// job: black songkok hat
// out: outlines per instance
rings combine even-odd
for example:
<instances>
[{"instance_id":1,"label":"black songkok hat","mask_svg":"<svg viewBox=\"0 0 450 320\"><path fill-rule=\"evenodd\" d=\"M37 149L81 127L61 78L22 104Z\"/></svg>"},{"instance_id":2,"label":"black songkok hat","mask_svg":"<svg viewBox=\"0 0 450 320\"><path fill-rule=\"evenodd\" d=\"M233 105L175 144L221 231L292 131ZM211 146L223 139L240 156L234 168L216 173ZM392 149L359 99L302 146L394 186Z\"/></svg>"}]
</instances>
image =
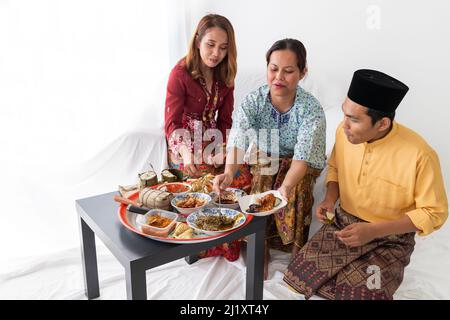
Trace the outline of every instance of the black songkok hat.
<instances>
[{"instance_id":1,"label":"black songkok hat","mask_svg":"<svg viewBox=\"0 0 450 320\"><path fill-rule=\"evenodd\" d=\"M377 110L386 113L393 113L396 109L409 89L405 84L394 78L388 75L378 71L365 69L355 71L347 95L352 101L371 109Z\"/></svg>"}]
</instances>

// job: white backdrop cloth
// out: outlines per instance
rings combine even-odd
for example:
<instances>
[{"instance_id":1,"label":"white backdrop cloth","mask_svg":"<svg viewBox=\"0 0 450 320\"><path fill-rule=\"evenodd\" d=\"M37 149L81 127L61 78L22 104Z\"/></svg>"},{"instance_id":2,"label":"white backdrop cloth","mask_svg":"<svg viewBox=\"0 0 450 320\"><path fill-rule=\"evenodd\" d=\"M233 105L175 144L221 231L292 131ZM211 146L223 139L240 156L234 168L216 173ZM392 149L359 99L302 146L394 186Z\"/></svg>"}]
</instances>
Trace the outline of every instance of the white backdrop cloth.
<instances>
[{"instance_id":1,"label":"white backdrop cloth","mask_svg":"<svg viewBox=\"0 0 450 320\"><path fill-rule=\"evenodd\" d=\"M222 257L214 257L202 259L191 265L180 259L147 271L147 287L148 299L181 299L186 300L245 299L245 249L237 261L231 262ZM85 299L81 263L81 257L79 247L49 255L12 261L3 263L0 272L0 299ZM450 248L449 224L440 231L427 237L416 238L417 243L409 265L406 269L403 282L394 296L395 299L450 299L450 273L450 261L447 256ZM124 269L101 243L97 240L100 289L100 299L126 299L126 291ZM269 271L269 278L264 283L264 299L304 300L303 296L288 289L283 280L283 273L289 261L289 255L279 251L272 250ZM313 229L317 229L318 225L313 223Z\"/></svg>"}]
</instances>

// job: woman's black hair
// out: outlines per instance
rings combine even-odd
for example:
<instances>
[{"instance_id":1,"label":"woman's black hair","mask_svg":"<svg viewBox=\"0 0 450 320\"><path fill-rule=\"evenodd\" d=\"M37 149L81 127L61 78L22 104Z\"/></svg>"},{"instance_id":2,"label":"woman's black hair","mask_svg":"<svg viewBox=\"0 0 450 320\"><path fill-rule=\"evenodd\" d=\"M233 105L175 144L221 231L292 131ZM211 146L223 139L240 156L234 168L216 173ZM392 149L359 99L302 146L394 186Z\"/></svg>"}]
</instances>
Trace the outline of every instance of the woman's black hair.
<instances>
[{"instance_id":1,"label":"woman's black hair","mask_svg":"<svg viewBox=\"0 0 450 320\"><path fill-rule=\"evenodd\" d=\"M275 51L288 49L292 51L296 55L297 59L297 65L300 71L300 72L304 72L306 67L306 57L307 53L303 43L295 39L287 38L280 40L276 41L266 53L266 57L267 65L269 64L271 54Z\"/></svg>"}]
</instances>

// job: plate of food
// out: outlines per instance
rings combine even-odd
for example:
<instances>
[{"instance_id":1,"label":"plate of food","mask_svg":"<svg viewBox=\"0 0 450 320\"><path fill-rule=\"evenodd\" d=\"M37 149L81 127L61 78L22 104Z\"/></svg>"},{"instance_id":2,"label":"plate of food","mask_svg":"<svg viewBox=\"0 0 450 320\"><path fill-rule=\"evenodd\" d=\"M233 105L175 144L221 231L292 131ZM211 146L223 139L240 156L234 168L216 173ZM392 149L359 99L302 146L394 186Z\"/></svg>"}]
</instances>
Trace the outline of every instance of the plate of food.
<instances>
[{"instance_id":1,"label":"plate of food","mask_svg":"<svg viewBox=\"0 0 450 320\"><path fill-rule=\"evenodd\" d=\"M233 209L225 208L205 208L189 215L186 220L188 225L199 233L204 233L210 235L219 235L236 229L242 226L246 221L246 215L243 213Z\"/></svg>"},{"instance_id":2,"label":"plate of food","mask_svg":"<svg viewBox=\"0 0 450 320\"><path fill-rule=\"evenodd\" d=\"M210 195L212 199L212 203L217 206L233 209L237 209L239 208L239 204L238 200L243 196L244 196L248 195L243 190L234 188L226 188L225 190L220 193L220 195L217 195L216 193L212 192Z\"/></svg>"},{"instance_id":3,"label":"plate of food","mask_svg":"<svg viewBox=\"0 0 450 320\"><path fill-rule=\"evenodd\" d=\"M210 241L227 235L236 230L235 229L216 235L210 235L196 231L184 222L176 221L175 227L169 232L167 236L162 236L147 234L142 231L141 226L138 222L138 218L141 222L143 215L127 211L127 204L120 204L118 211L119 220L125 228L141 236L161 242L177 244L191 244ZM138 199L139 191L128 196L127 199L134 201ZM253 216L247 216L245 222L240 227L247 225L252 220Z\"/></svg>"},{"instance_id":4,"label":"plate of food","mask_svg":"<svg viewBox=\"0 0 450 320\"><path fill-rule=\"evenodd\" d=\"M282 197L279 191L271 190L263 193L250 195L242 197L238 201L241 209L244 213L249 214L256 216L266 216L274 213L283 208L287 205L287 201Z\"/></svg>"}]
</instances>

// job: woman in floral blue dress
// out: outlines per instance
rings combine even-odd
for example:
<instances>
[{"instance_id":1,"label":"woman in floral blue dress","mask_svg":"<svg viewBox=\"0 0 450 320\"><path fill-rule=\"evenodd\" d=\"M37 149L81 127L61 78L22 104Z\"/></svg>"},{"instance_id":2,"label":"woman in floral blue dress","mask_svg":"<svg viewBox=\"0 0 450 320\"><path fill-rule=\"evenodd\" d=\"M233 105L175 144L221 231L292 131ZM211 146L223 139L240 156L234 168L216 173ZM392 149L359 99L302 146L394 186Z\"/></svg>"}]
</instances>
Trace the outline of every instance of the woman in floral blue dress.
<instances>
[{"instance_id":1,"label":"woman in floral blue dress","mask_svg":"<svg viewBox=\"0 0 450 320\"><path fill-rule=\"evenodd\" d=\"M312 213L314 184L326 163L325 147L326 135L326 124L324 112L318 100L310 93L301 88L298 83L307 74L306 59L306 49L300 41L293 39L284 39L275 42L266 54L267 66L267 84L248 94L241 104L234 112L232 128L227 144L227 160L224 174L217 176L214 182L216 192L227 187L243 159L250 163L253 176L251 194L277 189L288 201L288 206L269 217L266 234L266 263L265 274L267 278L268 247L295 253L307 242ZM257 162L252 157L256 152L251 152L252 146L257 152Z\"/></svg>"}]
</instances>

